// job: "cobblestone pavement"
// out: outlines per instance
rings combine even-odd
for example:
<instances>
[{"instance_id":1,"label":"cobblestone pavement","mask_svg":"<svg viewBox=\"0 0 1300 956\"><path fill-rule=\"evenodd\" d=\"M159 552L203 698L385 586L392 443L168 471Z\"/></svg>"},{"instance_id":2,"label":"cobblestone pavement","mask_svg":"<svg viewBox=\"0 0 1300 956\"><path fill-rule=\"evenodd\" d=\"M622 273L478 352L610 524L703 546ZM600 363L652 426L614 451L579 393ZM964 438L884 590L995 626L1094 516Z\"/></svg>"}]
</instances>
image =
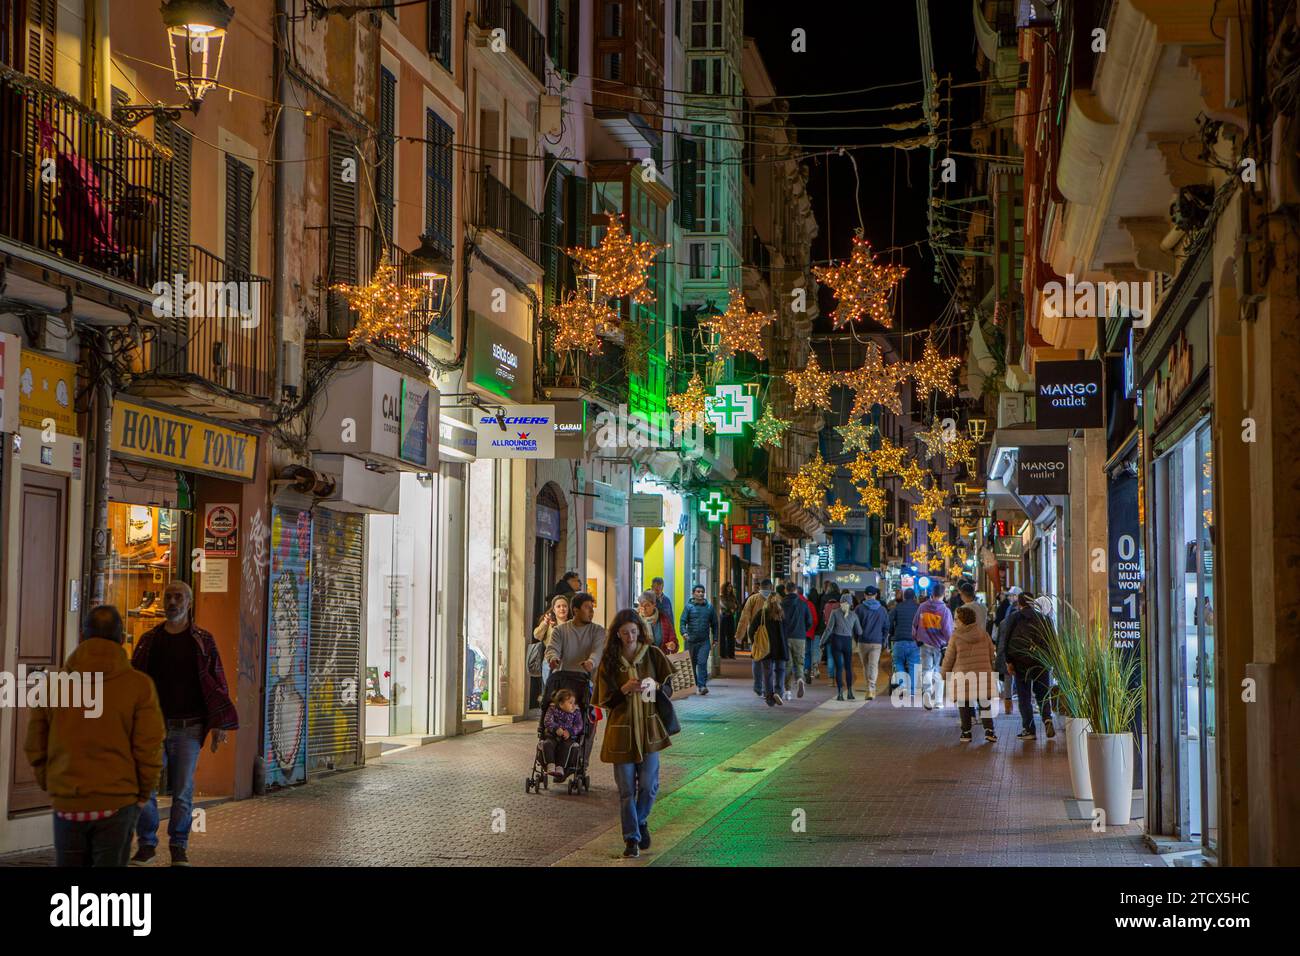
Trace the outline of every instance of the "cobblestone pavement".
<instances>
[{"instance_id":1,"label":"cobblestone pavement","mask_svg":"<svg viewBox=\"0 0 1300 956\"><path fill-rule=\"evenodd\" d=\"M470 865L1158 865L1158 859L1141 847L1139 824L1095 833L1087 821L1067 820L1068 775L1062 738L1021 742L1015 716L997 716L998 743L960 744L955 711L894 708L888 699L838 703L824 679L783 707L768 708L752 691L748 661L725 662L724 679L713 681L710 694L679 699L683 731L663 757L660 797L651 818L655 847L636 861L621 861L617 799L610 768L593 757L591 793L572 797L562 788L527 795L523 785L536 741L534 722L505 726L390 755L357 770L328 776L291 790L207 809L205 830L191 835L190 858L198 866ZM49 850L1 858L0 865L52 863Z\"/></svg>"}]
</instances>

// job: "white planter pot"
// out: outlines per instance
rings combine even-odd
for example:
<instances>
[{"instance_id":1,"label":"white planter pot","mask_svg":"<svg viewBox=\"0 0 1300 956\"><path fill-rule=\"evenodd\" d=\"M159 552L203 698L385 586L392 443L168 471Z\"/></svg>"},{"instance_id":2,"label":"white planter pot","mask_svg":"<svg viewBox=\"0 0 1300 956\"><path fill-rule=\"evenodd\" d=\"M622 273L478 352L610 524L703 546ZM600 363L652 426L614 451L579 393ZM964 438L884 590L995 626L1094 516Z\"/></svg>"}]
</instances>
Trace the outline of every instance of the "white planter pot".
<instances>
[{"instance_id":1,"label":"white planter pot","mask_svg":"<svg viewBox=\"0 0 1300 956\"><path fill-rule=\"evenodd\" d=\"M1132 735L1128 733L1114 734L1087 733L1088 765L1092 788L1094 808L1100 808L1105 812L1104 826L1120 826L1130 823L1132 803L1132 788L1134 771Z\"/></svg>"},{"instance_id":2,"label":"white planter pot","mask_svg":"<svg viewBox=\"0 0 1300 956\"><path fill-rule=\"evenodd\" d=\"M1063 719L1072 792L1074 799L1090 801L1094 798L1088 760L1087 738L1090 725L1088 719L1067 717Z\"/></svg>"}]
</instances>

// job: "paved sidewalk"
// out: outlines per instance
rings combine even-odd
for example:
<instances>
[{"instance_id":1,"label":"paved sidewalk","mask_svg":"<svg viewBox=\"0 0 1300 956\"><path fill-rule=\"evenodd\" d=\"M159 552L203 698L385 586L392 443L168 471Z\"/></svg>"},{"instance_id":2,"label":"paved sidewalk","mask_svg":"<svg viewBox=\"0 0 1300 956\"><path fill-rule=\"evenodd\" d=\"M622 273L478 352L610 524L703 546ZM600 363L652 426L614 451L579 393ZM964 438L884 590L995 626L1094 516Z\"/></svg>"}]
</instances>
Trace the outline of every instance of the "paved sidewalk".
<instances>
[{"instance_id":1,"label":"paved sidewalk","mask_svg":"<svg viewBox=\"0 0 1300 956\"><path fill-rule=\"evenodd\" d=\"M1138 824L1094 834L1087 821L1066 820L1068 781L1063 740L1016 741L1017 718L998 716L998 744L959 744L956 713L893 708L889 699L838 703L824 679L784 707L768 707L752 693L748 660L724 663L725 679L713 681L710 695L678 698L683 730L663 757L660 797L651 819L656 845L637 861L621 861L617 798L610 767L593 758L592 793L572 797L562 787L534 795L523 791L536 740L534 722L501 727L384 757L359 770L320 778L303 787L208 809L205 831L192 834L189 855L198 866L476 865L1071 865L1160 865L1141 845ZM0 858L0 865L52 863L51 850Z\"/></svg>"}]
</instances>

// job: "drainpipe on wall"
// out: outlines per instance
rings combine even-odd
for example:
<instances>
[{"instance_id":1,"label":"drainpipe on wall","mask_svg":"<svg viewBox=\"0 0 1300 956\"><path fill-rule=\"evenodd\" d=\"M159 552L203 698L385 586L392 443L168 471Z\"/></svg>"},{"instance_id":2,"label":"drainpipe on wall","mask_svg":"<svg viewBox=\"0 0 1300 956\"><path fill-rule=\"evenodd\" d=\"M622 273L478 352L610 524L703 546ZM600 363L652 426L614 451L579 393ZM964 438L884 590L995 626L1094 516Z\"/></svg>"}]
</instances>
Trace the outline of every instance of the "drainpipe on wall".
<instances>
[{"instance_id":1,"label":"drainpipe on wall","mask_svg":"<svg viewBox=\"0 0 1300 956\"><path fill-rule=\"evenodd\" d=\"M108 492L111 431L112 384L101 375L97 375L92 429L91 433L94 438L93 507L91 518L91 570L89 594L83 596L82 609L107 603L109 552ZM97 372L112 364L112 356L105 334L97 330L94 334L94 362Z\"/></svg>"}]
</instances>

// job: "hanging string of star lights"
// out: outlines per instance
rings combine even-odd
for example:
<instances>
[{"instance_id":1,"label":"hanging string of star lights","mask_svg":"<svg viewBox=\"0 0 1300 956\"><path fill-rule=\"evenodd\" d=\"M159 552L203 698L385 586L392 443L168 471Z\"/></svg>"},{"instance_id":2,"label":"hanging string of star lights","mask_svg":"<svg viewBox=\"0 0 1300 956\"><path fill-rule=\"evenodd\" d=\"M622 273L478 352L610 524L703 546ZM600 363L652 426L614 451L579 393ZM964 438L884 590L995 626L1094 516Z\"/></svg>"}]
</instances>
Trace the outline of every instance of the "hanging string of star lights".
<instances>
[{"instance_id":1,"label":"hanging string of star lights","mask_svg":"<svg viewBox=\"0 0 1300 956\"><path fill-rule=\"evenodd\" d=\"M689 381L685 392L672 394L667 397L667 403L674 414L673 429L678 433L698 425L708 431L712 430L712 424L706 416L708 394L698 373L694 373Z\"/></svg>"},{"instance_id":2,"label":"hanging string of star lights","mask_svg":"<svg viewBox=\"0 0 1300 956\"><path fill-rule=\"evenodd\" d=\"M821 503L825 491L829 486L836 467L824 461L818 451L813 458L806 462L790 480L790 498L798 501L806 506Z\"/></svg>"},{"instance_id":3,"label":"hanging string of star lights","mask_svg":"<svg viewBox=\"0 0 1300 956\"><path fill-rule=\"evenodd\" d=\"M584 295L571 291L565 300L552 307L549 318L558 326L553 342L554 350L582 349L591 355L603 352L603 342L599 335L617 330L619 322L619 314L602 301L593 303Z\"/></svg>"},{"instance_id":4,"label":"hanging string of star lights","mask_svg":"<svg viewBox=\"0 0 1300 956\"><path fill-rule=\"evenodd\" d=\"M808 363L803 370L790 370L785 372L785 380L795 389L794 408L798 410L811 407L818 407L828 410L833 410L829 391L832 381L832 373L821 370L815 354L810 354Z\"/></svg>"},{"instance_id":5,"label":"hanging string of star lights","mask_svg":"<svg viewBox=\"0 0 1300 956\"><path fill-rule=\"evenodd\" d=\"M957 391L954 375L962 360L960 356L945 357L940 353L931 335L926 341L920 361L914 364L911 374L915 384L917 396L923 400L930 396L934 391L950 397L955 395Z\"/></svg>"},{"instance_id":6,"label":"hanging string of star lights","mask_svg":"<svg viewBox=\"0 0 1300 956\"><path fill-rule=\"evenodd\" d=\"M908 363L897 363L885 364L879 347L873 343L868 346L865 362L861 367L844 375L842 381L844 385L854 390L854 400L850 410L850 417L856 417L868 413L874 404L879 404L897 416L902 414L901 393L900 386L909 374Z\"/></svg>"},{"instance_id":7,"label":"hanging string of star lights","mask_svg":"<svg viewBox=\"0 0 1300 956\"><path fill-rule=\"evenodd\" d=\"M931 546L937 547L941 547L946 539L946 533L942 530L938 528L934 528L929 531L928 536L928 540Z\"/></svg>"},{"instance_id":8,"label":"hanging string of star lights","mask_svg":"<svg viewBox=\"0 0 1300 956\"><path fill-rule=\"evenodd\" d=\"M597 246L569 248L564 251L581 265L583 271L596 276L596 297L615 298L630 297L633 302L648 304L656 300L647 285L647 271L660 251L666 248L651 242L635 242L624 228L621 216L610 215L606 232Z\"/></svg>"},{"instance_id":9,"label":"hanging string of star lights","mask_svg":"<svg viewBox=\"0 0 1300 956\"><path fill-rule=\"evenodd\" d=\"M854 484L869 484L873 479L873 461L869 453L859 452L855 458L846 463L846 467L849 472L851 480Z\"/></svg>"},{"instance_id":10,"label":"hanging string of star lights","mask_svg":"<svg viewBox=\"0 0 1300 956\"><path fill-rule=\"evenodd\" d=\"M720 339L710 347L718 358L729 358L739 352L748 352L760 360L767 359L762 337L763 327L776 321L777 314L752 311L747 308L740 290L732 289L726 311L720 315L700 320L699 326L718 335Z\"/></svg>"},{"instance_id":11,"label":"hanging string of star lights","mask_svg":"<svg viewBox=\"0 0 1300 956\"><path fill-rule=\"evenodd\" d=\"M772 414L771 405L765 405L763 412L759 419L753 423L754 437L755 443L766 447L781 447L781 433L790 427L792 421L778 418Z\"/></svg>"},{"instance_id":12,"label":"hanging string of star lights","mask_svg":"<svg viewBox=\"0 0 1300 956\"><path fill-rule=\"evenodd\" d=\"M895 535L900 544L904 547L911 543L912 535L912 530L910 526L905 525L901 525L895 530Z\"/></svg>"},{"instance_id":13,"label":"hanging string of star lights","mask_svg":"<svg viewBox=\"0 0 1300 956\"><path fill-rule=\"evenodd\" d=\"M942 572L944 568L944 560L938 557L930 558L928 565L928 569L933 572Z\"/></svg>"},{"instance_id":14,"label":"hanging string of star lights","mask_svg":"<svg viewBox=\"0 0 1300 956\"><path fill-rule=\"evenodd\" d=\"M942 422L936 418L929 430L918 432L915 437L924 444L924 458L928 460L945 452L945 433Z\"/></svg>"},{"instance_id":15,"label":"hanging string of star lights","mask_svg":"<svg viewBox=\"0 0 1300 956\"><path fill-rule=\"evenodd\" d=\"M348 338L349 346L371 343L381 343L400 348L409 348L415 344L416 336L408 321L411 311L425 301L426 289L399 285L394 282L395 270L385 255L376 266L370 281L364 285L335 284L330 290L340 294L348 301L349 307L357 313L357 321Z\"/></svg>"},{"instance_id":16,"label":"hanging string of star lights","mask_svg":"<svg viewBox=\"0 0 1300 956\"><path fill-rule=\"evenodd\" d=\"M927 558L927 549L923 544L910 553L913 562L920 564L925 562Z\"/></svg>"},{"instance_id":17,"label":"hanging string of star lights","mask_svg":"<svg viewBox=\"0 0 1300 956\"><path fill-rule=\"evenodd\" d=\"M948 462L952 464L959 462L964 463L972 473L977 470L978 464L975 454L978 444L973 438L963 434L956 434L947 441L943 449L943 453Z\"/></svg>"},{"instance_id":18,"label":"hanging string of star lights","mask_svg":"<svg viewBox=\"0 0 1300 956\"><path fill-rule=\"evenodd\" d=\"M902 486L904 490L912 490L920 492L925 491L924 479L930 475L929 471L921 467L914 461L909 461L906 466L899 473L902 479Z\"/></svg>"},{"instance_id":19,"label":"hanging string of star lights","mask_svg":"<svg viewBox=\"0 0 1300 956\"><path fill-rule=\"evenodd\" d=\"M853 249L849 260L840 264L813 268L814 276L822 283L832 288L837 304L831 315L834 329L838 329L860 318L868 317L888 328L894 324L890 305L891 293L908 271L906 266L877 263L870 242L859 235L853 238Z\"/></svg>"},{"instance_id":20,"label":"hanging string of star lights","mask_svg":"<svg viewBox=\"0 0 1300 956\"><path fill-rule=\"evenodd\" d=\"M865 509L869 515L884 517L887 511L887 497L884 489L873 485L857 486L861 508Z\"/></svg>"},{"instance_id":21,"label":"hanging string of star lights","mask_svg":"<svg viewBox=\"0 0 1300 956\"><path fill-rule=\"evenodd\" d=\"M851 422L845 425L835 426L835 430L841 435L843 452L848 453L856 450L870 452L870 440L876 429L874 422L863 423L859 422Z\"/></svg>"},{"instance_id":22,"label":"hanging string of star lights","mask_svg":"<svg viewBox=\"0 0 1300 956\"><path fill-rule=\"evenodd\" d=\"M913 513L917 519L928 522L932 522L935 511L942 509L945 505L947 498L946 491L936 484L930 488L922 490L922 501L913 506Z\"/></svg>"},{"instance_id":23,"label":"hanging string of star lights","mask_svg":"<svg viewBox=\"0 0 1300 956\"><path fill-rule=\"evenodd\" d=\"M835 524L843 524L847 521L851 508L838 498L834 504L827 506L827 513L831 522Z\"/></svg>"},{"instance_id":24,"label":"hanging string of star lights","mask_svg":"<svg viewBox=\"0 0 1300 956\"><path fill-rule=\"evenodd\" d=\"M908 457L907 450L886 438L882 437L881 446L870 453L873 463L882 475L891 475L899 473L903 470L903 466Z\"/></svg>"}]
</instances>

